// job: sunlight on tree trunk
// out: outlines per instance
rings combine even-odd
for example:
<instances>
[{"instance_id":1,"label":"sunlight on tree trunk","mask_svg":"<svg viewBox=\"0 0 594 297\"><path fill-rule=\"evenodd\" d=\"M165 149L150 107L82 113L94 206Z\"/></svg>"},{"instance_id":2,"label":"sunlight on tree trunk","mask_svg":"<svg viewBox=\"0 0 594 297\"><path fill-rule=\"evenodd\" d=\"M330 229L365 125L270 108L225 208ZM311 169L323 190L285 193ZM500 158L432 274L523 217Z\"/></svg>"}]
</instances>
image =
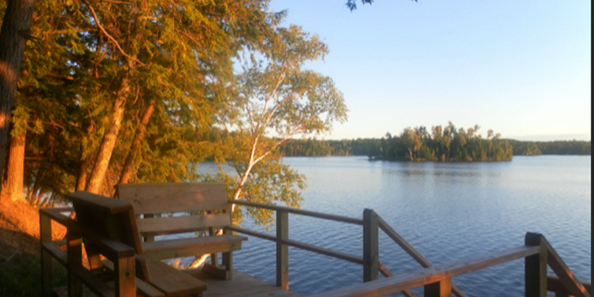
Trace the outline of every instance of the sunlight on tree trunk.
<instances>
[{"instance_id":1,"label":"sunlight on tree trunk","mask_svg":"<svg viewBox=\"0 0 594 297\"><path fill-rule=\"evenodd\" d=\"M128 183L130 177L133 173L133 165L137 155L140 154L140 146L145 134L146 128L147 125L154 110L154 101L151 101L150 105L147 108L138 127L137 132L130 148L123 167L121 177L118 183Z\"/></svg>"},{"instance_id":2,"label":"sunlight on tree trunk","mask_svg":"<svg viewBox=\"0 0 594 297\"><path fill-rule=\"evenodd\" d=\"M9 155L7 169L7 175L4 188L5 195L13 201L20 200L24 200L23 185L24 166L25 148L26 132L21 135L11 137Z\"/></svg>"},{"instance_id":3,"label":"sunlight on tree trunk","mask_svg":"<svg viewBox=\"0 0 594 297\"><path fill-rule=\"evenodd\" d=\"M98 154L95 160L93 169L90 174L89 181L86 186L86 191L91 193L100 194L102 183L104 179L119 133L124 114L126 100L130 90L128 79L124 78L122 81L116 100L111 120L111 127L104 137Z\"/></svg>"},{"instance_id":4,"label":"sunlight on tree trunk","mask_svg":"<svg viewBox=\"0 0 594 297\"><path fill-rule=\"evenodd\" d=\"M10 118L14 101L18 75L27 39L29 38L31 21L35 0L8 0L6 9L0 33L0 176L4 176L5 159L6 151L8 144L10 129ZM2 192L1 183L0 184L0 193Z\"/></svg>"}]
</instances>

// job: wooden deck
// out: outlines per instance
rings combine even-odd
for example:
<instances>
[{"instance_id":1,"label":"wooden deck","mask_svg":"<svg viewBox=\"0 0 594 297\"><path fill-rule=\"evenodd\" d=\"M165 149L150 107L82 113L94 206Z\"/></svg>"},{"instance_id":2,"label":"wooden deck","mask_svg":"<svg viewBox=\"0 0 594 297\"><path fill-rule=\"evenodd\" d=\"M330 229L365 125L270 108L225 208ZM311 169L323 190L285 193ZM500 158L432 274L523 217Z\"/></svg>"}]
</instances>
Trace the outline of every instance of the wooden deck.
<instances>
[{"instance_id":1,"label":"wooden deck","mask_svg":"<svg viewBox=\"0 0 594 297\"><path fill-rule=\"evenodd\" d=\"M425 287L425 296L438 297L450 297L452 293L458 297L466 297L464 293L450 283L453 277L523 258L525 259L525 297L546 296L547 290L553 292L558 296L590 297L591 284L579 281L560 256L542 234L527 232L525 236L524 245L473 259L468 259L435 267L417 251L372 210L365 208L362 220L284 207L230 200L230 203L273 210L277 212L276 228L277 232L276 236L232 226L225 228L232 231L261 238L275 242L277 246L276 261L276 282L281 285L277 286L233 269L233 280L223 280L197 270L185 271L200 280L200 288L202 297L275 297L299 297L299 294L281 289L288 288L288 246L294 247L363 265L364 282L347 287L315 295L317 297L378 297L400 292L409 297L414 297L410 289L420 287ZM45 293L49 296L53 286L51 281L52 257L67 268L72 259L76 262L81 262L80 237L86 236L102 244L107 250L107 258L111 257L119 261L134 258L133 250L119 241L103 240L103 236L95 235L94 231L62 214L72 210L58 209L41 209L40 214L40 223L42 250L42 282ZM347 254L289 239L288 234L288 213L293 213L363 226L363 257ZM120 277L120 283L134 291L116 292L102 279L85 270L84 275L76 264L70 273L71 289L77 296L94 296L79 291L78 281L93 286L94 290L104 296L134 296L136 289L147 291L147 285L140 281L133 282L121 278L135 275L125 270L135 265L120 265L116 277ZM379 262L378 255L380 229L390 237L424 268L418 271L395 276ZM67 254L62 250L48 247L56 244L65 245L59 241L51 241L51 219L74 230L73 235L67 238L71 244ZM66 288L58 289L58 296L68 296ZM547 268L553 269L555 277L547 276ZM167 284L176 283L164 278L157 278ZM379 273L387 277L379 280ZM174 271L176 275L185 273ZM207 291L201 291L207 286Z\"/></svg>"},{"instance_id":2,"label":"wooden deck","mask_svg":"<svg viewBox=\"0 0 594 297\"><path fill-rule=\"evenodd\" d=\"M232 280L222 280L201 272L198 268L189 274L208 284L208 290L203 293L203 297L289 297L301 297L303 296L294 292L288 291L242 272L234 270L234 275ZM55 295L59 297L68 297L67 287L55 288ZM84 289L83 297L97 297L87 289Z\"/></svg>"},{"instance_id":3,"label":"wooden deck","mask_svg":"<svg viewBox=\"0 0 594 297\"><path fill-rule=\"evenodd\" d=\"M265 297L298 297L303 296L294 292L288 291L244 273L234 270L233 280L221 280L199 271L191 274L207 284L209 288L204 293L204 297Z\"/></svg>"}]
</instances>

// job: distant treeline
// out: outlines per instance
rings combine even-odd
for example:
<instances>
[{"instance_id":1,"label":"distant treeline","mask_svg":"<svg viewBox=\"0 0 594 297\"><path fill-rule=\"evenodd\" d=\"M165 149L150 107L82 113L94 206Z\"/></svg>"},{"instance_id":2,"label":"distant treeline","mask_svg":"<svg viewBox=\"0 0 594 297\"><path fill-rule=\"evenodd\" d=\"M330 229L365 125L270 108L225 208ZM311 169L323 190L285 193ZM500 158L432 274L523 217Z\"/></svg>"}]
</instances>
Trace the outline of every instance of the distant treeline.
<instances>
[{"instance_id":1,"label":"distant treeline","mask_svg":"<svg viewBox=\"0 0 594 297\"><path fill-rule=\"evenodd\" d=\"M511 140L510 138L509 142L512 146L514 150L514 155L591 155L591 141L551 141L545 142L525 141Z\"/></svg>"},{"instance_id":2,"label":"distant treeline","mask_svg":"<svg viewBox=\"0 0 594 297\"><path fill-rule=\"evenodd\" d=\"M285 144L281 149L281 153L285 156L367 156L371 159L407 161L502 161L511 160L513 155L530 155L553 154L576 155L591 155L591 141L560 141L544 142L522 141L505 139L489 130L485 139L477 133L479 126L466 129L457 129L451 123L443 129L441 126L431 127L431 134L425 127L407 128L398 136L393 136L389 133L380 139L374 138L343 140L298 139Z\"/></svg>"}]
</instances>

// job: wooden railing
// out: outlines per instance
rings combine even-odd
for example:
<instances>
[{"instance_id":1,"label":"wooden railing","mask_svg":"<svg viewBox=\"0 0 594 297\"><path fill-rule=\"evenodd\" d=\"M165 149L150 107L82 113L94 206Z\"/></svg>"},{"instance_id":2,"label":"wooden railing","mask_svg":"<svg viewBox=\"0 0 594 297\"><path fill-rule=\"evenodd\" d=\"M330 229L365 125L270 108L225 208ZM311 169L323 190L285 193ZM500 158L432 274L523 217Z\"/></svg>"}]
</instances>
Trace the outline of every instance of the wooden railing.
<instances>
[{"instance_id":1,"label":"wooden railing","mask_svg":"<svg viewBox=\"0 0 594 297\"><path fill-rule=\"evenodd\" d=\"M547 290L555 293L555 297L581 296L590 297L590 284L580 282L563 261L543 235L532 233L526 233L525 245L479 258L457 262L446 265L434 266L415 249L378 215L373 210L365 209L362 220L353 218L285 207L229 199L229 203L276 211L276 236L237 227L230 227L229 230L276 242L277 250L276 285L288 289L288 246L294 247L363 265L363 277L364 283L320 294L314 297L329 297L382 296L400 292L407 296L415 296L409 289L424 286L426 297L442 297L454 295L460 297L467 296L451 283L453 277L523 258L525 258L526 297L545 297ZM288 213L290 213L363 226L363 256L360 257L289 239L288 232ZM416 272L395 276L379 261L379 231L380 229L425 269ZM557 276L546 276L546 265L551 267ZM379 280L379 273L387 277Z\"/></svg>"},{"instance_id":2,"label":"wooden railing","mask_svg":"<svg viewBox=\"0 0 594 297\"><path fill-rule=\"evenodd\" d=\"M363 282L379 279L379 273L386 277L394 276L378 259L378 227L382 230L397 243L418 262L424 267L430 267L431 263L421 255L379 216L371 210L365 209L362 221L360 219L280 206L263 204L245 201L229 200L229 203L271 210L276 211L276 236L237 227L228 227L233 231L275 242L277 246L277 254L276 285L288 289L288 246L294 247L358 264L363 265ZM356 256L289 239L288 232L288 217L289 213L363 226L363 257ZM454 287L454 294L459 297L467 297L459 288ZM402 290L403 294L408 297L416 296L409 290Z\"/></svg>"},{"instance_id":3,"label":"wooden railing","mask_svg":"<svg viewBox=\"0 0 594 297\"><path fill-rule=\"evenodd\" d=\"M364 227L364 233L378 233L375 230L379 228L396 243L418 263L424 268L429 268L434 266L401 236L386 222L376 213L370 209L365 209L363 214L364 218L364 226L373 226L373 229L367 230ZM364 247L367 246L374 249L373 251L368 251L368 253L377 253L378 245L378 238L375 237L363 240L370 242L364 243ZM452 292L458 297L466 297L467 295L462 292L459 288L452 284ZM373 264L369 264L372 266L363 269L369 269L367 273L372 275L374 270ZM364 279L364 281L377 280L378 276L374 274L372 279ZM369 263L373 263L371 258L368 258Z\"/></svg>"},{"instance_id":4,"label":"wooden railing","mask_svg":"<svg viewBox=\"0 0 594 297\"><path fill-rule=\"evenodd\" d=\"M415 296L409 289L424 286L426 297L444 297L453 294L457 296L466 296L452 284L452 277L498 265L525 257L525 288L527 297L545 297L547 290L555 293L555 297L582 296L590 296L591 284L581 283L564 262L543 235L527 232L524 245L501 252L478 258L438 266L434 266L408 243L373 210L364 210L362 219L353 218L279 206L261 204L244 201L229 200L229 203L266 209L276 211L276 236L236 227L229 227L230 230L276 242L276 285L288 289L288 246L294 247L362 265L364 283L316 295L316 297L379 296L400 292L407 296ZM363 255L360 257L289 239L289 213L363 226ZM40 218L42 253L42 283L46 294L50 294L52 279L52 258L68 268L66 254L51 244L51 219L68 227L70 231L82 232L68 216L63 214L72 209L48 209L40 211ZM379 230L383 231L425 269L416 272L394 276L379 260ZM116 252L110 258L116 259L130 256L131 248L121 244L111 243L107 240L102 240L110 244L106 248ZM77 290L80 285L73 285L81 279L83 283L95 281L89 276L75 273L79 279L69 279L69 290ZM556 276L546 276L547 265L552 269ZM136 278L136 286L145 287L145 283ZM379 273L387 277L379 280ZM126 286L135 284L126 282Z\"/></svg>"}]
</instances>

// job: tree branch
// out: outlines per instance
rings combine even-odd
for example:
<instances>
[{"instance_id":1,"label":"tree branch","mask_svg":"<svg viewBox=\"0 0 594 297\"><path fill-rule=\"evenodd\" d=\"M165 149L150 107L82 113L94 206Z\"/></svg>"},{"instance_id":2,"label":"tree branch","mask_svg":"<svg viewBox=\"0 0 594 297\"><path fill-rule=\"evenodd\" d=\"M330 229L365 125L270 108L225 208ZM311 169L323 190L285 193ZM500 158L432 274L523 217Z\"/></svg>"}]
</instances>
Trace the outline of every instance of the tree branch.
<instances>
[{"instance_id":1,"label":"tree branch","mask_svg":"<svg viewBox=\"0 0 594 297\"><path fill-rule=\"evenodd\" d=\"M137 62L138 63L143 66L145 66L146 65L134 57L131 56L126 53L125 52L121 47L115 38L112 37L104 28L100 23L100 22L93 8L88 2L84 1L83 1L89 8L95 20L95 22L98 28L111 40L121 53L121 54L130 59Z\"/></svg>"},{"instance_id":2,"label":"tree branch","mask_svg":"<svg viewBox=\"0 0 594 297\"><path fill-rule=\"evenodd\" d=\"M270 93L265 102L262 113L259 119L258 118L258 123L257 128L260 128L261 126L262 121L267 112L266 113L268 103L272 98L277 91L281 84L284 80L286 76L286 71L287 73L288 69L284 63L283 61L283 66L284 68L282 72L280 73L279 78L275 86Z\"/></svg>"}]
</instances>

